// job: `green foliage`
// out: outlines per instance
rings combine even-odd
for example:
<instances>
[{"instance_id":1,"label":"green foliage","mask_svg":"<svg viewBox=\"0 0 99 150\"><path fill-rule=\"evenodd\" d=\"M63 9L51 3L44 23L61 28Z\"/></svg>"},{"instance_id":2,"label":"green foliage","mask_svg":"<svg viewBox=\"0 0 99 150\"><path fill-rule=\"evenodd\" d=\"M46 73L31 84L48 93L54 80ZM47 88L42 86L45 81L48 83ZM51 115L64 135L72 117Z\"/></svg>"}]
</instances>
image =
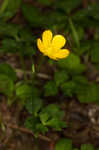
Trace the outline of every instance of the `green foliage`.
<instances>
[{"instance_id":1,"label":"green foliage","mask_svg":"<svg viewBox=\"0 0 99 150\"><path fill-rule=\"evenodd\" d=\"M94 145L92 144L82 144L80 149L76 148L72 148L72 141L69 139L68 139L62 138L64 139L60 139L56 144L55 150L95 150ZM97 150L98 150L98 149L97 148Z\"/></svg>"},{"instance_id":2,"label":"green foliage","mask_svg":"<svg viewBox=\"0 0 99 150\"><path fill-rule=\"evenodd\" d=\"M5 36L14 37L18 36L19 30L20 32L21 26L20 25L12 24L10 23L0 22L0 37Z\"/></svg>"},{"instance_id":3,"label":"green foliage","mask_svg":"<svg viewBox=\"0 0 99 150\"><path fill-rule=\"evenodd\" d=\"M64 117L64 112L60 110L60 109L57 105L53 104L49 104L48 106L44 107L41 106L43 105L38 106L36 101L32 103L36 103L36 104L37 105L33 104L34 108L32 113L32 117L27 118L26 123L25 121L25 126L30 129L34 132L35 136L38 136L38 132L39 134L40 132L44 134L44 133L48 131L48 127L50 127L57 131L60 131L61 129L66 127L66 126L65 122L62 121L63 115ZM39 102L41 103L39 99L38 102ZM30 109L29 110L30 112Z\"/></svg>"},{"instance_id":4,"label":"green foliage","mask_svg":"<svg viewBox=\"0 0 99 150\"><path fill-rule=\"evenodd\" d=\"M32 97L26 102L25 106L29 113L34 115L36 117L38 113L43 106L43 104L42 100L38 97L33 95L34 96L30 96Z\"/></svg>"},{"instance_id":5,"label":"green foliage","mask_svg":"<svg viewBox=\"0 0 99 150\"><path fill-rule=\"evenodd\" d=\"M60 109L57 105L53 104L48 105L45 109L44 107L43 109L40 113L40 119L42 123L42 124L46 126L46 125L54 128L57 130L61 130L62 127L66 127L65 123L62 121L60 120L63 118L64 114L64 112L60 110Z\"/></svg>"},{"instance_id":6,"label":"green foliage","mask_svg":"<svg viewBox=\"0 0 99 150\"><path fill-rule=\"evenodd\" d=\"M50 6L52 4L53 0L36 0L43 5L48 6Z\"/></svg>"},{"instance_id":7,"label":"green foliage","mask_svg":"<svg viewBox=\"0 0 99 150\"><path fill-rule=\"evenodd\" d=\"M85 144L81 145L81 150L94 150L94 148L92 144Z\"/></svg>"},{"instance_id":8,"label":"green foliage","mask_svg":"<svg viewBox=\"0 0 99 150\"><path fill-rule=\"evenodd\" d=\"M39 119L40 118L34 117L33 116L28 118L27 118L25 122L25 124L26 128L30 129L32 132L33 130L33 132L36 138L37 136L38 138L38 134L41 133L45 134L48 130L48 128L41 123Z\"/></svg>"},{"instance_id":9,"label":"green foliage","mask_svg":"<svg viewBox=\"0 0 99 150\"><path fill-rule=\"evenodd\" d=\"M62 92L63 90L64 95L71 97L72 97L75 91L76 85L76 83L72 81L69 81L65 83L61 86Z\"/></svg>"},{"instance_id":10,"label":"green foliage","mask_svg":"<svg viewBox=\"0 0 99 150\"><path fill-rule=\"evenodd\" d=\"M66 71L63 70L55 72L54 76L54 80L55 80L57 86L59 86L68 80L69 77Z\"/></svg>"},{"instance_id":11,"label":"green foliage","mask_svg":"<svg viewBox=\"0 0 99 150\"><path fill-rule=\"evenodd\" d=\"M31 25L35 27L39 26L40 27L44 25L45 21L43 16L42 16L40 11L39 8L37 8L27 3L23 3L22 8L22 12L24 16L30 24Z\"/></svg>"},{"instance_id":12,"label":"green foliage","mask_svg":"<svg viewBox=\"0 0 99 150\"><path fill-rule=\"evenodd\" d=\"M60 67L67 70L70 74L74 74L72 73L77 74L84 72L85 70L85 66L84 65L80 63L80 57L79 57L76 55L72 53L66 58L68 59L64 59L60 60L57 62L59 66Z\"/></svg>"},{"instance_id":13,"label":"green foliage","mask_svg":"<svg viewBox=\"0 0 99 150\"><path fill-rule=\"evenodd\" d=\"M45 84L44 88L45 96L53 96L57 94L58 92L58 90L56 85L53 81L49 81Z\"/></svg>"},{"instance_id":14,"label":"green foliage","mask_svg":"<svg viewBox=\"0 0 99 150\"><path fill-rule=\"evenodd\" d=\"M68 139L62 138L64 139L60 139L56 144L55 150L72 150L72 141L69 139Z\"/></svg>"},{"instance_id":15,"label":"green foliage","mask_svg":"<svg viewBox=\"0 0 99 150\"><path fill-rule=\"evenodd\" d=\"M9 53L7 52L12 53L18 53L16 52L23 54L21 55L26 55L30 56L34 54L35 54L35 48L33 48L33 37L31 32L30 29L22 27L22 26L14 24L6 23L2 23L1 21L0 26L0 37L6 37L1 41L2 43L2 45L0 49L0 53Z\"/></svg>"},{"instance_id":16,"label":"green foliage","mask_svg":"<svg viewBox=\"0 0 99 150\"><path fill-rule=\"evenodd\" d=\"M77 92L77 96L80 102L88 103L89 102L97 102L98 104L99 98L98 100L99 94L99 85L98 85L94 83L90 83L92 84L87 84L89 85L79 87L79 90Z\"/></svg>"},{"instance_id":17,"label":"green foliage","mask_svg":"<svg viewBox=\"0 0 99 150\"><path fill-rule=\"evenodd\" d=\"M93 63L99 63L99 43L97 42L96 41L93 45L93 47L91 47L91 59Z\"/></svg>"},{"instance_id":18,"label":"green foliage","mask_svg":"<svg viewBox=\"0 0 99 150\"><path fill-rule=\"evenodd\" d=\"M10 79L7 75L3 74L0 73L0 93L4 94L8 96L11 96L13 92L14 88L14 85L13 80Z\"/></svg>"},{"instance_id":19,"label":"green foliage","mask_svg":"<svg viewBox=\"0 0 99 150\"><path fill-rule=\"evenodd\" d=\"M60 1L58 0L56 4L56 6L63 9L65 11L63 12L69 13L75 8L79 6L81 4L81 0L74 0L76 1L72 0L65 0L67 1L64 0Z\"/></svg>"},{"instance_id":20,"label":"green foliage","mask_svg":"<svg viewBox=\"0 0 99 150\"><path fill-rule=\"evenodd\" d=\"M13 95L14 89L14 81L16 81L17 77L16 78L16 74L14 70L10 65L5 63L1 63L0 66L0 93L4 94L9 97L11 97Z\"/></svg>"},{"instance_id":21,"label":"green foliage","mask_svg":"<svg viewBox=\"0 0 99 150\"><path fill-rule=\"evenodd\" d=\"M22 63L23 67L22 69L19 65L19 69L26 75L26 79L21 80L17 78L16 71L9 64L3 63L0 64L0 94L6 95L6 97L8 100L8 104L12 104L16 100L27 113L25 120L25 126L31 130L36 136L40 133L44 134L49 131L49 127L55 131L60 131L67 126L63 120L64 112L59 107L58 102L63 103L65 97L71 98L78 99L80 103L95 103L99 105L99 86L96 79L96 75L94 76L94 72L95 68L98 77L99 63L99 7L97 1L92 3L88 1L88 6L84 8L81 0L43 0L31 1L31 3L23 2L21 4L21 0L3 0L0 10L0 54L7 55L5 54L14 53L14 55L21 56L18 60L19 61L18 65ZM67 58L55 61L50 61L42 56L37 51L37 39L45 29L51 29L54 34L63 34L66 38L67 44L65 48L70 49L70 54ZM72 148L72 144L71 140L65 139L61 139L56 145L56 150L78 150L77 148ZM92 144L83 144L79 150L95 150ZM43 78L39 78L38 74L39 72L38 65L39 64L41 73L48 74L48 77L50 71L51 81L44 76ZM89 71L94 77L93 80L90 80ZM31 62L25 67L26 63L27 64L27 57ZM31 70L25 70L30 64ZM53 102L49 104L49 99L53 98ZM17 19L19 16L23 18L19 19ZM18 13L18 8L20 9ZM22 13L20 15L20 10ZM26 62L21 62L25 60ZM35 61L31 64L31 63L32 61ZM58 99L57 104L55 104ZM88 68L91 66L91 69Z\"/></svg>"},{"instance_id":22,"label":"green foliage","mask_svg":"<svg viewBox=\"0 0 99 150\"><path fill-rule=\"evenodd\" d=\"M15 70L8 64L6 63L1 63L0 66L0 74L4 74L10 78L11 80L15 81L17 79Z\"/></svg>"},{"instance_id":23,"label":"green foliage","mask_svg":"<svg viewBox=\"0 0 99 150\"><path fill-rule=\"evenodd\" d=\"M20 98L20 99L25 101L26 100L31 100L32 95L34 96L32 97L37 97L39 94L38 89L33 86L30 85L25 83L18 83L16 86L16 96Z\"/></svg>"},{"instance_id":24,"label":"green foliage","mask_svg":"<svg viewBox=\"0 0 99 150\"><path fill-rule=\"evenodd\" d=\"M12 17L13 17L13 14L14 16L17 10L20 6L21 2L21 0L4 0L0 9L0 16L3 20L7 20Z\"/></svg>"}]
</instances>

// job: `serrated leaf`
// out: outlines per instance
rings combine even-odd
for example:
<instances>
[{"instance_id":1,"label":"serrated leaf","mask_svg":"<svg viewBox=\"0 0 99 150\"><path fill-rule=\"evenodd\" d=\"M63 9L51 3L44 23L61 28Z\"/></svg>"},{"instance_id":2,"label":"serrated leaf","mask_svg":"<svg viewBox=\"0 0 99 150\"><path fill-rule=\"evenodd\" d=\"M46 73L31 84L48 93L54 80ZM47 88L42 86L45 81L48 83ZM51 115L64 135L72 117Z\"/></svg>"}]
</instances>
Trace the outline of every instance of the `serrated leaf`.
<instances>
[{"instance_id":1,"label":"serrated leaf","mask_svg":"<svg viewBox=\"0 0 99 150\"><path fill-rule=\"evenodd\" d=\"M0 75L1 73L7 76L12 80L15 81L17 79L16 74L16 73L12 67L8 64L7 63L4 63L0 64Z\"/></svg>"},{"instance_id":2,"label":"serrated leaf","mask_svg":"<svg viewBox=\"0 0 99 150\"><path fill-rule=\"evenodd\" d=\"M57 130L61 130L62 127L66 127L65 123L62 121L63 115L64 117L64 112L60 110L58 106L54 104L51 104L49 105L42 110L39 115L40 117L40 119L43 125L52 127Z\"/></svg>"},{"instance_id":3,"label":"serrated leaf","mask_svg":"<svg viewBox=\"0 0 99 150\"><path fill-rule=\"evenodd\" d=\"M40 132L44 134L48 131L48 128L42 124L40 122L38 118L36 117L28 117L25 122L25 127L31 130L31 132L32 130L35 137L38 137L38 135Z\"/></svg>"},{"instance_id":4,"label":"serrated leaf","mask_svg":"<svg viewBox=\"0 0 99 150\"><path fill-rule=\"evenodd\" d=\"M59 139L61 140L57 142L55 148L55 150L72 150L72 140L67 139L63 138L64 139Z\"/></svg>"}]
</instances>

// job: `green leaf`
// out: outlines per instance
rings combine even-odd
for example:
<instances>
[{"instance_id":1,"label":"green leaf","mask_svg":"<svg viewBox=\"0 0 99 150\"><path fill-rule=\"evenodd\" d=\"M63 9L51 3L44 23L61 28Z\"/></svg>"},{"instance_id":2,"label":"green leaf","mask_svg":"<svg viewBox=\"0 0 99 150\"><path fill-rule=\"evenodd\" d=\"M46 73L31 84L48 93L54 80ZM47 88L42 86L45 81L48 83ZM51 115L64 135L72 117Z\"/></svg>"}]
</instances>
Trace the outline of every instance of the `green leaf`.
<instances>
[{"instance_id":1,"label":"green leaf","mask_svg":"<svg viewBox=\"0 0 99 150\"><path fill-rule=\"evenodd\" d=\"M49 105L42 110L39 115L40 117L40 119L43 125L52 127L57 130L61 130L62 127L66 127L66 124L62 121L61 121L64 115L64 112L60 110L60 109L57 105L53 104L51 104Z\"/></svg>"},{"instance_id":2,"label":"green leaf","mask_svg":"<svg viewBox=\"0 0 99 150\"><path fill-rule=\"evenodd\" d=\"M74 52L79 55L82 56L83 53L87 53L89 51L91 47L91 41L89 40L85 41L84 41L80 43L80 48L73 48L73 52Z\"/></svg>"},{"instance_id":3,"label":"green leaf","mask_svg":"<svg viewBox=\"0 0 99 150\"><path fill-rule=\"evenodd\" d=\"M10 79L7 75L1 74L0 75L0 93L2 93L8 96L11 96L13 92L14 88L14 84L12 79L11 81L11 77Z\"/></svg>"},{"instance_id":4,"label":"green leaf","mask_svg":"<svg viewBox=\"0 0 99 150\"><path fill-rule=\"evenodd\" d=\"M60 139L56 144L55 150L72 150L72 140L67 139L63 138L64 139Z\"/></svg>"},{"instance_id":5,"label":"green leaf","mask_svg":"<svg viewBox=\"0 0 99 150\"><path fill-rule=\"evenodd\" d=\"M18 83L16 86L16 96L17 96L21 99L27 99L31 97L32 91L32 87L29 85L24 83L22 84L23 83Z\"/></svg>"},{"instance_id":6,"label":"green leaf","mask_svg":"<svg viewBox=\"0 0 99 150\"><path fill-rule=\"evenodd\" d=\"M9 38L4 38L6 39L2 40L2 47L0 48L0 52L5 52L6 53L7 52L14 53L18 52L23 54L21 55L26 55L30 56L35 53L35 51L33 47L31 42L23 42L20 40L21 41L17 41L13 39Z\"/></svg>"},{"instance_id":7,"label":"green leaf","mask_svg":"<svg viewBox=\"0 0 99 150\"><path fill-rule=\"evenodd\" d=\"M71 74L75 73L74 74L76 73L77 74L81 73L85 71L85 66L82 64L80 64L80 57L79 57L76 55L72 53L65 59L60 60L57 62L60 68L67 69L67 71Z\"/></svg>"},{"instance_id":8,"label":"green leaf","mask_svg":"<svg viewBox=\"0 0 99 150\"><path fill-rule=\"evenodd\" d=\"M38 135L40 132L44 134L48 131L48 128L44 126L44 125L40 123L39 119L36 117L35 117L31 116L33 117L28 117L25 122L25 124L26 128L31 129L29 130L33 131L34 136L37 137L38 137Z\"/></svg>"},{"instance_id":9,"label":"green leaf","mask_svg":"<svg viewBox=\"0 0 99 150\"><path fill-rule=\"evenodd\" d=\"M17 79L16 74L16 73L12 67L8 64L7 63L4 63L0 64L0 75L1 73L6 75L7 76L12 80L15 81Z\"/></svg>"},{"instance_id":10,"label":"green leaf","mask_svg":"<svg viewBox=\"0 0 99 150\"><path fill-rule=\"evenodd\" d=\"M0 10L0 14L1 18L5 19L3 20L7 20L12 17L13 17L13 14L14 16L21 3L21 0L4 0L3 2Z\"/></svg>"},{"instance_id":11,"label":"green leaf","mask_svg":"<svg viewBox=\"0 0 99 150\"><path fill-rule=\"evenodd\" d=\"M64 93L64 95L71 97L72 97L73 93L74 94L76 87L76 83L72 81L67 81L69 82L64 82L66 83L62 84L61 88Z\"/></svg>"},{"instance_id":12,"label":"green leaf","mask_svg":"<svg viewBox=\"0 0 99 150\"><path fill-rule=\"evenodd\" d=\"M95 43L94 44L91 50L91 59L93 63L99 63L99 43L97 42Z\"/></svg>"},{"instance_id":13,"label":"green leaf","mask_svg":"<svg viewBox=\"0 0 99 150\"><path fill-rule=\"evenodd\" d=\"M58 93L58 89L55 83L56 82L50 81L49 81L45 84L44 88L45 96L54 96Z\"/></svg>"},{"instance_id":14,"label":"green leaf","mask_svg":"<svg viewBox=\"0 0 99 150\"><path fill-rule=\"evenodd\" d=\"M81 150L94 150L94 146L91 144L82 144L81 146Z\"/></svg>"},{"instance_id":15,"label":"green leaf","mask_svg":"<svg viewBox=\"0 0 99 150\"><path fill-rule=\"evenodd\" d=\"M99 85L94 83L92 83L88 85L79 86L79 88L77 92L76 91L77 95L77 96L80 102L85 103L91 102L95 102L99 103L99 98L98 100L99 94Z\"/></svg>"},{"instance_id":16,"label":"green leaf","mask_svg":"<svg viewBox=\"0 0 99 150\"><path fill-rule=\"evenodd\" d=\"M81 4L81 0L74 0L76 1L72 0L65 0L67 1L64 0L60 1L58 0L56 4L57 7L63 9L66 13L70 13L73 9L77 7Z\"/></svg>"},{"instance_id":17,"label":"green leaf","mask_svg":"<svg viewBox=\"0 0 99 150\"><path fill-rule=\"evenodd\" d=\"M38 113L42 107L43 105L42 100L38 97L33 97L31 94L31 98L26 102L25 106L29 113L34 114L35 117L36 115L37 117Z\"/></svg>"},{"instance_id":18,"label":"green leaf","mask_svg":"<svg viewBox=\"0 0 99 150\"><path fill-rule=\"evenodd\" d=\"M45 21L44 20L43 14L42 16L41 13L39 9L35 7L30 4L26 3L23 3L22 6L22 12L24 16L30 24L31 25L35 27L39 26L40 28L43 24L44 26Z\"/></svg>"},{"instance_id":19,"label":"green leaf","mask_svg":"<svg viewBox=\"0 0 99 150\"><path fill-rule=\"evenodd\" d=\"M61 131L61 128L66 128L66 123L62 121L61 122L58 118L54 118L52 119L47 122L47 126L54 128L56 131Z\"/></svg>"},{"instance_id":20,"label":"green leaf","mask_svg":"<svg viewBox=\"0 0 99 150\"><path fill-rule=\"evenodd\" d=\"M77 85L78 86L84 85L88 85L88 80L85 76L81 75L77 75L79 76L74 76L72 77L73 83L74 81Z\"/></svg>"},{"instance_id":21,"label":"green leaf","mask_svg":"<svg viewBox=\"0 0 99 150\"><path fill-rule=\"evenodd\" d=\"M16 86L16 96L17 96L21 99L31 99L31 96L36 97L40 96L39 95L38 89L35 87L25 83L18 83Z\"/></svg>"},{"instance_id":22,"label":"green leaf","mask_svg":"<svg viewBox=\"0 0 99 150\"><path fill-rule=\"evenodd\" d=\"M1 22L0 23L0 36L2 37L3 36L7 36L14 37L18 36L19 30L20 32L21 26L19 25L9 23Z\"/></svg>"},{"instance_id":23,"label":"green leaf","mask_svg":"<svg viewBox=\"0 0 99 150\"><path fill-rule=\"evenodd\" d=\"M62 84L66 81L67 81L69 77L66 71L62 70L60 71L55 72L54 77L55 81L57 86L60 86Z\"/></svg>"},{"instance_id":24,"label":"green leaf","mask_svg":"<svg viewBox=\"0 0 99 150\"><path fill-rule=\"evenodd\" d=\"M19 42L16 41L16 40L8 38L4 38L6 39L2 40L2 47L0 48L0 52L6 52L17 53L15 52L19 51L20 46Z\"/></svg>"}]
</instances>

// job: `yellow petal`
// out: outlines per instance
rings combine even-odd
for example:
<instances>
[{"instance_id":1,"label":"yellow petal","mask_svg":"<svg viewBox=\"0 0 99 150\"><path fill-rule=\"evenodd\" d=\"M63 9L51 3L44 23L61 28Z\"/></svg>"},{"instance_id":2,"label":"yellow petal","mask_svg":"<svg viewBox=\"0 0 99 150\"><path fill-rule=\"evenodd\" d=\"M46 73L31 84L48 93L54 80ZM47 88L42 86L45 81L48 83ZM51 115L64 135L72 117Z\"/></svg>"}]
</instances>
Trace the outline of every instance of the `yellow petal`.
<instances>
[{"instance_id":1,"label":"yellow petal","mask_svg":"<svg viewBox=\"0 0 99 150\"><path fill-rule=\"evenodd\" d=\"M37 46L42 53L44 53L44 46L41 40L39 39L37 39Z\"/></svg>"},{"instance_id":2,"label":"yellow petal","mask_svg":"<svg viewBox=\"0 0 99 150\"><path fill-rule=\"evenodd\" d=\"M67 49L62 49L58 51L55 55L56 59L59 59L66 58L70 53L71 52Z\"/></svg>"},{"instance_id":3,"label":"yellow petal","mask_svg":"<svg viewBox=\"0 0 99 150\"><path fill-rule=\"evenodd\" d=\"M52 47L56 50L60 49L61 48L65 45L66 41L64 37L61 35L57 35L53 37L52 43Z\"/></svg>"},{"instance_id":4,"label":"yellow petal","mask_svg":"<svg viewBox=\"0 0 99 150\"><path fill-rule=\"evenodd\" d=\"M49 30L47 30L43 32L42 37L43 43L45 48L48 48L50 46L52 39L52 32Z\"/></svg>"}]
</instances>

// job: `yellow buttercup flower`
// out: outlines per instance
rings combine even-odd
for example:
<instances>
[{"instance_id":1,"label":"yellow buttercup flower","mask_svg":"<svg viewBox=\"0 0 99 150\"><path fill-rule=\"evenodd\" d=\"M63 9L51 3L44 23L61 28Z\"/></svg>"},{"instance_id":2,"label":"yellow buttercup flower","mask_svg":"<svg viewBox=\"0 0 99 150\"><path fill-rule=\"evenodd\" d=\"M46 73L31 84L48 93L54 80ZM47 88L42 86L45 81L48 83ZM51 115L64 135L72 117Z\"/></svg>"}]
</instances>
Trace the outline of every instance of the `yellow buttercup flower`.
<instances>
[{"instance_id":1,"label":"yellow buttercup flower","mask_svg":"<svg viewBox=\"0 0 99 150\"><path fill-rule=\"evenodd\" d=\"M41 52L45 55L52 59L56 60L59 59L65 58L69 55L70 51L67 49L61 49L65 44L66 43L66 39L61 35L57 35L53 36L51 31L49 30L45 30L42 35L42 42L41 39L37 39L37 45L40 51Z\"/></svg>"}]
</instances>

